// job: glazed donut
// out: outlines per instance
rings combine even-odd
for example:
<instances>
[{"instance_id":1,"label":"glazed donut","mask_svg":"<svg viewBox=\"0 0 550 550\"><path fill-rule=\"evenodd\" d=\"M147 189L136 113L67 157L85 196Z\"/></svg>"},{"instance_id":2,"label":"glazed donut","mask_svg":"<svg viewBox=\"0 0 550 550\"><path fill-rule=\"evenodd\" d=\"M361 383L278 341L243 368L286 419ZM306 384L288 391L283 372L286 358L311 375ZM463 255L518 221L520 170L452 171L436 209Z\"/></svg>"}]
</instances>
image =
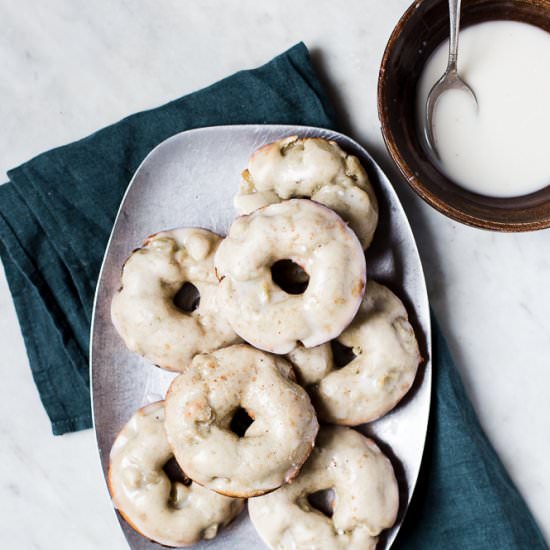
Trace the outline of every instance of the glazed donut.
<instances>
[{"instance_id":1,"label":"glazed donut","mask_svg":"<svg viewBox=\"0 0 550 550\"><path fill-rule=\"evenodd\" d=\"M221 238L209 231L195 227L161 232L149 237L141 248L133 252L124 265L122 275L122 286L112 300L111 312L113 324L129 349L144 356L160 367L179 372L196 354L211 351L240 340L218 310L216 297L217 291L217 281L213 267L213 258ZM182 287L190 282L200 293L199 304L190 304L187 312L175 306L174 299Z\"/></svg>"},{"instance_id":2,"label":"glazed donut","mask_svg":"<svg viewBox=\"0 0 550 550\"><path fill-rule=\"evenodd\" d=\"M353 426L374 420L392 410L412 386L421 358L417 340L403 304L387 287L370 280L366 284L365 297L355 318L348 328L337 338L337 342L352 352L352 360L340 369L335 366L329 347L325 345L322 349L302 349L288 356L296 370L299 381L307 387L320 419L326 422Z\"/></svg>"},{"instance_id":3,"label":"glazed donut","mask_svg":"<svg viewBox=\"0 0 550 550\"><path fill-rule=\"evenodd\" d=\"M364 253L356 236L333 211L312 201L301 199L294 199L262 208L247 216L241 216L234 221L227 237L220 245L215 257L216 272L220 280L219 302L226 317L237 334L256 347L277 354L287 354L301 341L305 347L313 347L335 338L352 320L361 302L364 291L366 269ZM289 293L274 282L271 268L282 260L290 260L302 268L309 277L306 290L301 294Z\"/></svg>"},{"instance_id":4,"label":"glazed donut","mask_svg":"<svg viewBox=\"0 0 550 550\"><path fill-rule=\"evenodd\" d=\"M254 526L266 544L273 549L344 550L360 550L375 549L380 532L392 526L395 522L399 505L398 487L392 465L373 441L349 428L337 427L321 427L314 451L295 481L271 493L249 501L249 514ZM331 503L331 517L312 505L311 495L332 489L334 497Z\"/></svg>"},{"instance_id":5,"label":"glazed donut","mask_svg":"<svg viewBox=\"0 0 550 550\"><path fill-rule=\"evenodd\" d=\"M356 157L345 153L336 142L318 138L301 138L291 136L264 146L254 153L249 160L248 168L242 174L243 178L239 191L234 200L234 204L239 214L247 214L258 208L290 198L309 198L334 210L347 222L357 235L364 249L370 245L378 220L378 207L377 200L364 168Z\"/></svg>"},{"instance_id":6,"label":"glazed donut","mask_svg":"<svg viewBox=\"0 0 550 550\"><path fill-rule=\"evenodd\" d=\"M225 526L237 516L244 506L244 501L220 495L188 480L171 482L163 468L173 455L167 441L164 429L164 402L160 401L149 405L137 411L124 427L116 439L111 450L108 484L114 504L129 525L142 535L165 546L177 547L191 545L201 540L215 537L220 526Z\"/></svg>"},{"instance_id":7,"label":"glazed donut","mask_svg":"<svg viewBox=\"0 0 550 550\"><path fill-rule=\"evenodd\" d=\"M318 426L314 409L306 392L293 381L292 366L284 359L266 354L246 345L240 344L195 357L190 368L175 378L170 387L166 399L166 433L177 460L190 478L210 489L231 496L251 497L274 489L294 478L312 450ZM253 422L240 436L232 430L232 422L238 413L244 411Z\"/></svg>"}]
</instances>

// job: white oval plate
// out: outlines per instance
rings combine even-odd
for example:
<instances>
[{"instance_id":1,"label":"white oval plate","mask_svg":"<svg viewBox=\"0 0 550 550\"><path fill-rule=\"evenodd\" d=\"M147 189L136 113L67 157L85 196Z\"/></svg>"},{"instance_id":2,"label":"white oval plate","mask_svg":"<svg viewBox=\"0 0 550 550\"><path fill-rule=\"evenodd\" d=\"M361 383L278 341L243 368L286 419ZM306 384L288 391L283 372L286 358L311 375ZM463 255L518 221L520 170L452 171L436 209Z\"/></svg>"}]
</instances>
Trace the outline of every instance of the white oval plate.
<instances>
[{"instance_id":1,"label":"white oval plate","mask_svg":"<svg viewBox=\"0 0 550 550\"><path fill-rule=\"evenodd\" d=\"M422 268L414 238L402 207L388 179L367 152L350 138L329 130L310 127L271 125L213 127L182 132L164 141L147 156L134 175L121 204L106 252L97 287L91 337L91 370L93 413L98 446L104 473L108 470L110 448L117 434L136 409L162 398L174 374L157 368L144 359L128 351L114 329L110 319L111 298L120 285L121 267L131 252L140 246L145 237L160 230L184 226L200 226L224 235L235 216L232 201L250 154L262 145L289 135L320 137L337 141L347 152L358 156L367 170L380 204L380 222L374 241L367 254L368 276L390 286L405 303L418 336L424 357L430 357L431 339L429 307ZM431 394L431 363L429 358L420 370L412 390L395 410L378 421L359 427L361 431L375 438L392 460L400 485L400 510L397 524L382 536L379 548L390 548L401 525L418 476L426 436ZM214 540L197 544L200 549L266 549L244 512ZM131 548L137 550L161 548L137 533L119 516L120 523Z\"/></svg>"}]
</instances>

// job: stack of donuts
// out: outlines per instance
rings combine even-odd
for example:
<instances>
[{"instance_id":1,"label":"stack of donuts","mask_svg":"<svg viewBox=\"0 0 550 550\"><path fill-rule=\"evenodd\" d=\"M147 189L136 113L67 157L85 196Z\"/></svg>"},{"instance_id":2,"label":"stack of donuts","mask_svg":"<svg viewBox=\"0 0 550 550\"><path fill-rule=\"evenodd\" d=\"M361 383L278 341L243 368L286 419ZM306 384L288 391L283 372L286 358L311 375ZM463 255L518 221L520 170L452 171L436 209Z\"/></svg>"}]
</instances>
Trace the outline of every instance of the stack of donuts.
<instances>
[{"instance_id":1,"label":"stack of donuts","mask_svg":"<svg viewBox=\"0 0 550 550\"><path fill-rule=\"evenodd\" d=\"M389 412L410 389L421 359L416 338L402 302L390 289L368 278L364 252L372 241L378 219L378 203L365 171L357 158L344 152L334 141L292 136L262 147L251 156L235 201L238 215L225 238L201 228L183 228L163 231L147 238L141 248L133 252L123 267L121 285L112 302L112 322L128 348L161 368L177 372L164 399L136 411L117 437L111 450L108 482L114 504L126 521L142 535L165 546L182 547L213 537L240 513L247 498L250 517L261 538L271 549L374 549L380 533L394 524L399 506L398 486L391 463L374 442L352 427L372 421Z\"/></svg>"}]
</instances>

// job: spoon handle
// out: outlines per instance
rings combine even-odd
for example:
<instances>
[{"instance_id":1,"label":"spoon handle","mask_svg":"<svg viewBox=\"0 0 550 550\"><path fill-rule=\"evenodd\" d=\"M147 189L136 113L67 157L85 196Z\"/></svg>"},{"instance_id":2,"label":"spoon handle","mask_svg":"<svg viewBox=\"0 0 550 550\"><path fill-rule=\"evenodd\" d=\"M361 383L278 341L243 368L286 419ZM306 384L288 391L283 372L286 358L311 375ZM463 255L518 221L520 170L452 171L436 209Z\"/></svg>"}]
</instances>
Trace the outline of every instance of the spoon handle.
<instances>
[{"instance_id":1,"label":"spoon handle","mask_svg":"<svg viewBox=\"0 0 550 550\"><path fill-rule=\"evenodd\" d=\"M450 30L449 53L447 72L456 72L457 70L458 42L460 23L461 0L449 0L449 12Z\"/></svg>"}]
</instances>

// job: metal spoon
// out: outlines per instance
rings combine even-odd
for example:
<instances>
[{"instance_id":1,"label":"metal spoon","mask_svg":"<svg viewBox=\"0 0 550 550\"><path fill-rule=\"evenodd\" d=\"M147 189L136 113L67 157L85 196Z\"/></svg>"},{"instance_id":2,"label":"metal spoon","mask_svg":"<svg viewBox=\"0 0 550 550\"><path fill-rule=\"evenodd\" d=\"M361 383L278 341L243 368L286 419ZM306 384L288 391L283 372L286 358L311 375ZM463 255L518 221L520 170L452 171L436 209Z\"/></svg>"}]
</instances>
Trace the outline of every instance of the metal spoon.
<instances>
[{"instance_id":1,"label":"metal spoon","mask_svg":"<svg viewBox=\"0 0 550 550\"><path fill-rule=\"evenodd\" d=\"M460 18L461 0L449 0L449 10L450 32L448 65L444 74L434 85L427 96L424 126L426 139L428 144L436 156L439 156L437 150L434 137L433 116L436 104L439 99L445 92L453 89L463 91L471 95L477 109L478 105L476 95L472 89L460 76L457 69L458 41L460 26Z\"/></svg>"}]
</instances>

